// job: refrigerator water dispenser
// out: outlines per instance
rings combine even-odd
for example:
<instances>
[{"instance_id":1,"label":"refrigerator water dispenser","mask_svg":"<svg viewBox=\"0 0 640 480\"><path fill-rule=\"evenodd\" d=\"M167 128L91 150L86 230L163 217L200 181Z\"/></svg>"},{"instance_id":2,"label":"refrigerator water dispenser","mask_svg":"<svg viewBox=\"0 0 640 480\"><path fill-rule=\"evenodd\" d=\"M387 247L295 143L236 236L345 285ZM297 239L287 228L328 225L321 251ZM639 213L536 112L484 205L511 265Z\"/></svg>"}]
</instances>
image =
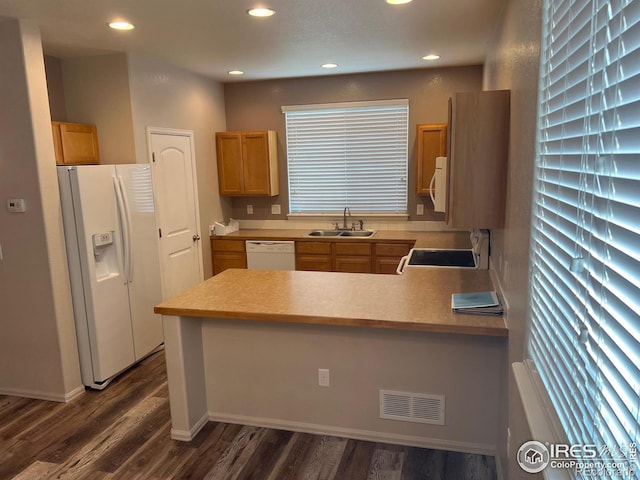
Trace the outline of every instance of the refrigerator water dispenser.
<instances>
[{"instance_id":1,"label":"refrigerator water dispenser","mask_svg":"<svg viewBox=\"0 0 640 480\"><path fill-rule=\"evenodd\" d=\"M97 281L102 281L119 275L117 257L115 245L113 240L114 232L110 232L100 233L92 235L93 251L95 263L95 272Z\"/></svg>"}]
</instances>

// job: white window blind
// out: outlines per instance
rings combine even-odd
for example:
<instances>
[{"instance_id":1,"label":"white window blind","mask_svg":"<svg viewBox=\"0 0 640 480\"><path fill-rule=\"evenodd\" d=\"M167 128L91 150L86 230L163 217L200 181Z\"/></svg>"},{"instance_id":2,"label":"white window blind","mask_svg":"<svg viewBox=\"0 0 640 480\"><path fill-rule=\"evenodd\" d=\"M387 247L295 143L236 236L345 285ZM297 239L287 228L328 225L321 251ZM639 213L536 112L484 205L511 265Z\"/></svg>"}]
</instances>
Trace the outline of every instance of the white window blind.
<instances>
[{"instance_id":1,"label":"white window blind","mask_svg":"<svg viewBox=\"0 0 640 480\"><path fill-rule=\"evenodd\" d=\"M570 442L598 445L603 459L619 459L635 467L635 474L610 477L604 474L600 478L639 478L640 466L634 447L640 442L640 46L640 2L628 0L545 0L539 105L539 136L534 198L529 352L556 409Z\"/></svg>"},{"instance_id":2,"label":"white window blind","mask_svg":"<svg viewBox=\"0 0 640 480\"><path fill-rule=\"evenodd\" d=\"M281 107L286 117L287 157L289 184L290 214L327 214L341 212L347 206L354 213L407 214L407 202L408 100L392 100L367 102Z\"/></svg>"}]
</instances>

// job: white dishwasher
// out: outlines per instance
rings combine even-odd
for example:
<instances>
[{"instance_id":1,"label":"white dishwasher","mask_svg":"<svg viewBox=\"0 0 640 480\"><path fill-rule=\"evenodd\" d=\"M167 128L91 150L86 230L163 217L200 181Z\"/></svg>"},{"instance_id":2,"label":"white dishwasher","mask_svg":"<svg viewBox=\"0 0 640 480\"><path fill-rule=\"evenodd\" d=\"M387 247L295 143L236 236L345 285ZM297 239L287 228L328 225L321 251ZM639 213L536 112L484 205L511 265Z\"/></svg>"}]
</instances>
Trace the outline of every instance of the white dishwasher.
<instances>
[{"instance_id":1,"label":"white dishwasher","mask_svg":"<svg viewBox=\"0 0 640 480\"><path fill-rule=\"evenodd\" d=\"M295 241L277 241L255 240L246 240L247 266L248 269L281 270L295 270Z\"/></svg>"}]
</instances>

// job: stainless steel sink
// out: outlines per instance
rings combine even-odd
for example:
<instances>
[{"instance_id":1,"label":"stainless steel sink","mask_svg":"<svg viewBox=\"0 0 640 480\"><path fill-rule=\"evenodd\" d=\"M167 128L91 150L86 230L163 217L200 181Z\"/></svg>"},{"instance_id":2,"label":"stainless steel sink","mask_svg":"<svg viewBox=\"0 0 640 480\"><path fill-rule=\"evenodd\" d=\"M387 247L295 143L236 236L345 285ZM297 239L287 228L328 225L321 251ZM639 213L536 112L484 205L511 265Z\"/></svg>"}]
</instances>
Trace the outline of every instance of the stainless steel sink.
<instances>
[{"instance_id":1,"label":"stainless steel sink","mask_svg":"<svg viewBox=\"0 0 640 480\"><path fill-rule=\"evenodd\" d=\"M342 232L334 230L315 230L308 233L307 236L320 237L332 237L339 236Z\"/></svg>"},{"instance_id":2,"label":"stainless steel sink","mask_svg":"<svg viewBox=\"0 0 640 480\"><path fill-rule=\"evenodd\" d=\"M316 237L372 237L377 231L365 230L313 230L307 234L307 236Z\"/></svg>"},{"instance_id":3,"label":"stainless steel sink","mask_svg":"<svg viewBox=\"0 0 640 480\"><path fill-rule=\"evenodd\" d=\"M354 231L345 231L341 232L340 236L349 237L370 237L374 235L376 231L362 230L356 230Z\"/></svg>"}]
</instances>

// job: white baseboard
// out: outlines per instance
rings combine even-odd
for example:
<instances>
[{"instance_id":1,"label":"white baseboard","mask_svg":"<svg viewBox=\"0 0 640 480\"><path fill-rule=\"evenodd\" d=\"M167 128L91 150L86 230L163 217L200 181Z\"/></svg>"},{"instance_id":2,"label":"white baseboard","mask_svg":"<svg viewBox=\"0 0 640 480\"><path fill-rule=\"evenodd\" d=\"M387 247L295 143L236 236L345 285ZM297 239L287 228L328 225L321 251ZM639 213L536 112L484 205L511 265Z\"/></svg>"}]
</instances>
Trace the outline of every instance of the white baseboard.
<instances>
[{"instance_id":1,"label":"white baseboard","mask_svg":"<svg viewBox=\"0 0 640 480\"><path fill-rule=\"evenodd\" d=\"M65 396L65 402L69 402L73 400L81 395L85 392L85 388L82 384L70 392L68 392Z\"/></svg>"},{"instance_id":2,"label":"white baseboard","mask_svg":"<svg viewBox=\"0 0 640 480\"><path fill-rule=\"evenodd\" d=\"M209 422L209 416L206 412L195 424L190 430L180 430L172 428L170 433L170 437L174 440L183 441L187 442L192 440L204 426Z\"/></svg>"},{"instance_id":3,"label":"white baseboard","mask_svg":"<svg viewBox=\"0 0 640 480\"><path fill-rule=\"evenodd\" d=\"M208 420L213 421L246 425L270 428L315 434L336 436L354 439L417 447L477 454L495 456L497 447L493 444L486 444L463 442L432 438L397 434L314 424L281 420L228 414L216 412L209 412Z\"/></svg>"},{"instance_id":4,"label":"white baseboard","mask_svg":"<svg viewBox=\"0 0 640 480\"><path fill-rule=\"evenodd\" d=\"M71 391L63 394L40 391L19 389L0 389L0 395L31 398L35 399L65 403L69 402L82 394L85 390L84 386L77 387Z\"/></svg>"}]
</instances>

